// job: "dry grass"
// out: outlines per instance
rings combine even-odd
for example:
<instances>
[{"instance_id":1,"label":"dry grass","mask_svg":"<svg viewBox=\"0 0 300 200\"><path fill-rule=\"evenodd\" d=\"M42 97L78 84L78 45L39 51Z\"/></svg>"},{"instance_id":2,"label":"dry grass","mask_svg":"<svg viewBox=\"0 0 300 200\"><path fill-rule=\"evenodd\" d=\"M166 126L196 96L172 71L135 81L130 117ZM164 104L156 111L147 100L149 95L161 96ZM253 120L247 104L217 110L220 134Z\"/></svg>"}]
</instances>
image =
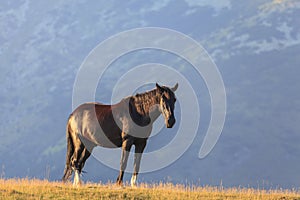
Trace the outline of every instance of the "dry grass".
<instances>
[{"instance_id":1,"label":"dry grass","mask_svg":"<svg viewBox=\"0 0 300 200\"><path fill-rule=\"evenodd\" d=\"M217 187L193 187L187 188L181 185L165 184L146 185L142 184L137 188L132 188L128 186L122 187L118 187L112 184L105 185L101 184L88 183L78 188L74 188L71 184L64 184L60 182L51 182L44 180L12 179L5 180L1 179L0 182L0 199L78 199L181 199L240 199L238 200L253 199L300 199L300 192L289 190L259 190L243 188L237 188L225 189Z\"/></svg>"}]
</instances>

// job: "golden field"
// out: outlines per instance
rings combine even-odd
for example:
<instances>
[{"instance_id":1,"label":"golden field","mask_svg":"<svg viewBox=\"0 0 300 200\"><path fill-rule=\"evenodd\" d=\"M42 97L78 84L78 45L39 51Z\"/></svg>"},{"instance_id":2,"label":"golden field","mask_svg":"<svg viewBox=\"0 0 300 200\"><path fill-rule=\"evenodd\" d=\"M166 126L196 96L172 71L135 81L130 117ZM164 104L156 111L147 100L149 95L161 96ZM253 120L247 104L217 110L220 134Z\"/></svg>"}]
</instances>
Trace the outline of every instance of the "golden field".
<instances>
[{"instance_id":1,"label":"golden field","mask_svg":"<svg viewBox=\"0 0 300 200\"><path fill-rule=\"evenodd\" d=\"M251 199L276 199L280 200L293 199L300 199L300 193L295 190L260 190L244 188L235 188L225 189L221 187L185 187L181 185L165 184L141 184L136 188L131 188L130 186L118 187L113 184L103 184L87 183L77 188L72 186L72 184L64 184L60 182L50 182L46 180L28 179L0 179L0 199L58 199L120 199L199 199L213 199L217 200L226 199L237 199L242 200Z\"/></svg>"}]
</instances>

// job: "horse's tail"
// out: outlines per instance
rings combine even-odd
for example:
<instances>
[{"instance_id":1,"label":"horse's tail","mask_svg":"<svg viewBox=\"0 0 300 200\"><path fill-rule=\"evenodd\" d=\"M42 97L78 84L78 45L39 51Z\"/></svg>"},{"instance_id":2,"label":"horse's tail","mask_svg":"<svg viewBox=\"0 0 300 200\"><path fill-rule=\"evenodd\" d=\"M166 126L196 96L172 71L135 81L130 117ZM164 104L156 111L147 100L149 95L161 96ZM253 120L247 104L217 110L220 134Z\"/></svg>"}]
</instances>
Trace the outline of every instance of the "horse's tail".
<instances>
[{"instance_id":1,"label":"horse's tail","mask_svg":"<svg viewBox=\"0 0 300 200\"><path fill-rule=\"evenodd\" d=\"M74 146L71 134L70 126L69 125L69 121L70 121L69 119L66 128L66 134L67 146L66 163L64 171L64 174L62 180L64 182L68 181L72 175L73 171L71 165L71 159L73 155L74 151Z\"/></svg>"}]
</instances>

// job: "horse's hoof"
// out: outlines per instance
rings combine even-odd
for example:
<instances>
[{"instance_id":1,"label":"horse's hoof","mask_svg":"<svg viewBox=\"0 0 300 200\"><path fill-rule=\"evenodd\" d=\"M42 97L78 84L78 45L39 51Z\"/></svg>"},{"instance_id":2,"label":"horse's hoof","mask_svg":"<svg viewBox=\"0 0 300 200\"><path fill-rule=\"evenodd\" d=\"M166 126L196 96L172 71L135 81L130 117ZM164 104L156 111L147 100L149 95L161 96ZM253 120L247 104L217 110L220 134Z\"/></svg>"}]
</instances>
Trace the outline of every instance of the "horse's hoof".
<instances>
[{"instance_id":1,"label":"horse's hoof","mask_svg":"<svg viewBox=\"0 0 300 200\"><path fill-rule=\"evenodd\" d=\"M116 184L116 186L121 187L123 186L123 182L121 181L117 181Z\"/></svg>"},{"instance_id":2,"label":"horse's hoof","mask_svg":"<svg viewBox=\"0 0 300 200\"><path fill-rule=\"evenodd\" d=\"M79 187L83 185L82 181L74 181L73 183L73 187Z\"/></svg>"},{"instance_id":3,"label":"horse's hoof","mask_svg":"<svg viewBox=\"0 0 300 200\"><path fill-rule=\"evenodd\" d=\"M130 181L131 185L131 187L134 188L138 187L137 186L137 175L133 175L131 179L131 183Z\"/></svg>"}]
</instances>

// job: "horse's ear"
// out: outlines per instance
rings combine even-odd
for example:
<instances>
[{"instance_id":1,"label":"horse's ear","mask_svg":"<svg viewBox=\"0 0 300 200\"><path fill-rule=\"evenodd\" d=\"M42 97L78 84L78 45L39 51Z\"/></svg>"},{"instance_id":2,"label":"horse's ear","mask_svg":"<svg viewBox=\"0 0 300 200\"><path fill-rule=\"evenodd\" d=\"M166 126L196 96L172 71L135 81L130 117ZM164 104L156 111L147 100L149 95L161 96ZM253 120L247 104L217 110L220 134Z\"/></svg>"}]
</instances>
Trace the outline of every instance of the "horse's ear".
<instances>
[{"instance_id":1,"label":"horse's ear","mask_svg":"<svg viewBox=\"0 0 300 200\"><path fill-rule=\"evenodd\" d=\"M178 83L176 83L174 87L170 89L173 91L174 93L176 91L178 87Z\"/></svg>"},{"instance_id":2,"label":"horse's ear","mask_svg":"<svg viewBox=\"0 0 300 200\"><path fill-rule=\"evenodd\" d=\"M157 83L156 84L156 88L161 92L163 92L163 88Z\"/></svg>"}]
</instances>

